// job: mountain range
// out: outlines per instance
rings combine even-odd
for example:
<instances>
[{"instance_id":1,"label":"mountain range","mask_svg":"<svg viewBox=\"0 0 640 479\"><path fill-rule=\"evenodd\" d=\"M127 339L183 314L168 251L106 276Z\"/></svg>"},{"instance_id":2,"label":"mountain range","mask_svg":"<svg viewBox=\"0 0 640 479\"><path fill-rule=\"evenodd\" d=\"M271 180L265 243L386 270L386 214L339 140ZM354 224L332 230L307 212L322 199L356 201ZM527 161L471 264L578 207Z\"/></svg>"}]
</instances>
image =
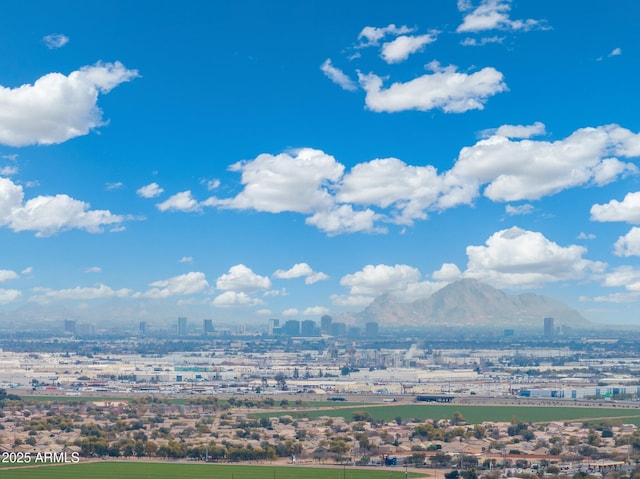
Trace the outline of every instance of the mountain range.
<instances>
[{"instance_id":1,"label":"mountain range","mask_svg":"<svg viewBox=\"0 0 640 479\"><path fill-rule=\"evenodd\" d=\"M531 328L542 329L544 317L554 317L554 326L566 326L576 328L589 328L592 324L578 312L561 302L546 296L529 293L509 295L500 290L473 279L464 279L449 284L428 297L419 299L409 303L401 303L391 294L385 294L378 297L361 312L351 314L345 320L357 324L363 324L367 322L377 322L382 326L388 327L392 325L429 328L434 327L504 328Z\"/></svg>"}]
</instances>

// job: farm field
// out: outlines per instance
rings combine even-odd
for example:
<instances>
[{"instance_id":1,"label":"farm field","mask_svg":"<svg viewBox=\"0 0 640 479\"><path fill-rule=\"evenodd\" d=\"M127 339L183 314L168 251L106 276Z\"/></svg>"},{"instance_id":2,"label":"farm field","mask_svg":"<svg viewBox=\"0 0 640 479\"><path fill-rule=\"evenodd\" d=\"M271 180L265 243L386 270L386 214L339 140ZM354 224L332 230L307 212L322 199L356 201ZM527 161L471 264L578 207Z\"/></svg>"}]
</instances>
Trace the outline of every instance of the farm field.
<instances>
[{"instance_id":1,"label":"farm field","mask_svg":"<svg viewBox=\"0 0 640 479\"><path fill-rule=\"evenodd\" d=\"M14 479L111 479L115 478L122 479L199 479L209 478L224 479L401 479L406 476L403 468L362 469L335 467L277 466L265 465L261 466L205 464L133 462L90 462L86 463L34 467L5 470L0 475ZM409 478L425 477L415 473L408 473Z\"/></svg>"},{"instance_id":2,"label":"farm field","mask_svg":"<svg viewBox=\"0 0 640 479\"><path fill-rule=\"evenodd\" d=\"M470 425L486 421L497 422L510 421L515 418L524 422L577 421L592 421L619 420L619 422L640 425L640 411L636 409L631 409L596 407L544 406L510 406L435 404L403 404L384 406L374 406L364 405L305 411L280 411L272 413L267 412L254 415L258 417L269 417L285 415L314 418L322 416L337 417L343 417L347 420L351 420L354 412L367 412L374 418L392 422L397 416L405 420L410 418L421 419L451 419L456 411L461 413Z\"/></svg>"}]
</instances>

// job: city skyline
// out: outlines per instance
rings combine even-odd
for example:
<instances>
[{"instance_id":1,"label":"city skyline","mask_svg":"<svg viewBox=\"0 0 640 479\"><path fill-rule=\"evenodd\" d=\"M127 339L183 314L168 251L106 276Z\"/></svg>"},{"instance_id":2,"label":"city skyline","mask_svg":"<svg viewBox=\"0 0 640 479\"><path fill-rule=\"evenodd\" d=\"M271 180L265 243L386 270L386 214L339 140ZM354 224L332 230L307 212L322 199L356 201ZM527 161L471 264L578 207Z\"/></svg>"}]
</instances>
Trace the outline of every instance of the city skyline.
<instances>
[{"instance_id":1,"label":"city skyline","mask_svg":"<svg viewBox=\"0 0 640 479\"><path fill-rule=\"evenodd\" d=\"M563 301L593 322L636 324L639 312L640 200L640 124L633 107L638 60L634 21L640 7L632 2L582 4L578 23L574 4L493 0L436 3L292 2L170 2L155 6L119 1L78 9L69 4L7 2L2 17L0 87L0 319L51 312L81 321L127 318L134 324L185 317L194 322L268 322L268 318L306 320L364 309L375 297L388 292L407 302L427 296L457 279L472 278L514 294L530 291Z\"/></svg>"}]
</instances>

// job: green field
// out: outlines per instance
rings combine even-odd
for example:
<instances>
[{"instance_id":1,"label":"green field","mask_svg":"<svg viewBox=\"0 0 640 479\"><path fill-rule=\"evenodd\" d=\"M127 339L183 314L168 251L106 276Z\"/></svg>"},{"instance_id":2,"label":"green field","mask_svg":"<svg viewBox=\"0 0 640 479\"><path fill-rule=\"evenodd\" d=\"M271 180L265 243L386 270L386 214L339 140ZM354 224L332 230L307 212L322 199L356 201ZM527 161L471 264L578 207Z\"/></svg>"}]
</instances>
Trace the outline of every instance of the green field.
<instances>
[{"instance_id":1,"label":"green field","mask_svg":"<svg viewBox=\"0 0 640 479\"><path fill-rule=\"evenodd\" d=\"M347 420L351 420L354 412L359 411L367 412L376 419L391 421L400 416L404 420L413 418L423 420L428 418L433 419L451 419L455 412L460 412L469 423L474 424L480 423L485 421L498 422L510 421L515 418L524 422L577 421L605 420L615 418L620 418L620 422L640 425L640 409L633 409L594 407L526 406L484 406L429 404L400 404L389 406L375 406L365 405L306 411L284 411L256 414L257 417L269 417L285 415L314 418L322 416L337 417L343 417Z\"/></svg>"},{"instance_id":2,"label":"green field","mask_svg":"<svg viewBox=\"0 0 640 479\"><path fill-rule=\"evenodd\" d=\"M0 476L15 479L147 479L210 479L375 479L401 479L405 476L403 467L393 468L361 469L337 467L309 467L297 465L293 466L261 466L173 463L112 462L85 463L4 470L0 471ZM410 472L408 477L413 478L421 476Z\"/></svg>"}]
</instances>

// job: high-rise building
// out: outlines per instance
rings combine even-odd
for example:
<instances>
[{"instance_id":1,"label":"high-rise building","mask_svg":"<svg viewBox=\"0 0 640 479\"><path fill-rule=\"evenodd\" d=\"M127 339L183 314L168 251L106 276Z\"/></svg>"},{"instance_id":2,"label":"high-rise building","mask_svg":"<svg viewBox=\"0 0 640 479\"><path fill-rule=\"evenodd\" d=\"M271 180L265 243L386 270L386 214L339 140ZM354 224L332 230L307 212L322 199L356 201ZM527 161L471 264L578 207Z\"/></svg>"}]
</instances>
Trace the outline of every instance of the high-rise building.
<instances>
[{"instance_id":1,"label":"high-rise building","mask_svg":"<svg viewBox=\"0 0 640 479\"><path fill-rule=\"evenodd\" d=\"M379 333L379 326L377 322L367 322L365 325L365 335L370 338L377 337Z\"/></svg>"},{"instance_id":2,"label":"high-rise building","mask_svg":"<svg viewBox=\"0 0 640 479\"><path fill-rule=\"evenodd\" d=\"M77 336L84 338L89 337L91 337L95 335L95 328L94 324L88 323L79 323L76 328Z\"/></svg>"},{"instance_id":3,"label":"high-rise building","mask_svg":"<svg viewBox=\"0 0 640 479\"><path fill-rule=\"evenodd\" d=\"M335 323L332 323L331 328L331 335L336 337L341 336L345 336L346 334L346 324L344 323L339 322Z\"/></svg>"},{"instance_id":4,"label":"high-rise building","mask_svg":"<svg viewBox=\"0 0 640 479\"><path fill-rule=\"evenodd\" d=\"M74 335L76 334L76 321L74 320L64 320L64 332L66 333L70 333Z\"/></svg>"},{"instance_id":5,"label":"high-rise building","mask_svg":"<svg viewBox=\"0 0 640 479\"><path fill-rule=\"evenodd\" d=\"M147 329L147 322L145 321L140 321L139 324L139 331L142 336L146 335Z\"/></svg>"},{"instance_id":6,"label":"high-rise building","mask_svg":"<svg viewBox=\"0 0 640 479\"><path fill-rule=\"evenodd\" d=\"M544 320L544 337L553 337L554 335L554 318L550 317L545 317Z\"/></svg>"},{"instance_id":7,"label":"high-rise building","mask_svg":"<svg viewBox=\"0 0 640 479\"><path fill-rule=\"evenodd\" d=\"M300 321L296 320L290 320L286 321L282 328L282 333L288 336L300 336Z\"/></svg>"},{"instance_id":8,"label":"high-rise building","mask_svg":"<svg viewBox=\"0 0 640 479\"><path fill-rule=\"evenodd\" d=\"M332 317L328 315L323 315L321 318L321 333L324 334L330 335L331 333L332 321Z\"/></svg>"},{"instance_id":9,"label":"high-rise building","mask_svg":"<svg viewBox=\"0 0 640 479\"><path fill-rule=\"evenodd\" d=\"M306 337L310 337L315 335L315 322L312 320L306 320L301 322L301 336Z\"/></svg>"},{"instance_id":10,"label":"high-rise building","mask_svg":"<svg viewBox=\"0 0 640 479\"><path fill-rule=\"evenodd\" d=\"M180 317L178 318L177 329L177 335L180 336L186 336L187 332L187 318L185 317Z\"/></svg>"},{"instance_id":11,"label":"high-rise building","mask_svg":"<svg viewBox=\"0 0 640 479\"><path fill-rule=\"evenodd\" d=\"M270 318L269 320L268 331L269 336L270 336L274 335L276 329L279 328L279 319Z\"/></svg>"},{"instance_id":12,"label":"high-rise building","mask_svg":"<svg viewBox=\"0 0 640 479\"><path fill-rule=\"evenodd\" d=\"M213 321L210 319L204 319L203 322L203 330L205 334L211 334L214 332Z\"/></svg>"}]
</instances>

